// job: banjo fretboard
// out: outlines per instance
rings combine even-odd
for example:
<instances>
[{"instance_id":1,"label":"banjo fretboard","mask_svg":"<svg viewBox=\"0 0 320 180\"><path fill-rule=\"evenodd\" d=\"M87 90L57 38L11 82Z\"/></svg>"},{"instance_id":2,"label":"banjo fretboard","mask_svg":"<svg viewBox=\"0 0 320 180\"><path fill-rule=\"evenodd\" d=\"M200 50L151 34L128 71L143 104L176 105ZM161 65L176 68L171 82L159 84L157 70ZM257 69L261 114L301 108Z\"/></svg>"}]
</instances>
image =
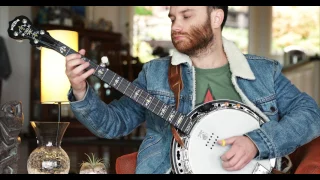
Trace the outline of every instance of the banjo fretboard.
<instances>
[{"instance_id":1,"label":"banjo fretboard","mask_svg":"<svg viewBox=\"0 0 320 180\"><path fill-rule=\"evenodd\" d=\"M83 60L90 63L90 66L85 70L96 69L93 75L97 77L128 97L144 107L162 118L171 124L185 134L189 134L191 130L190 118L187 118L187 116L177 111L172 107L168 105L151 95L149 93L130 82L125 79L109 69L98 65L87 58L83 56ZM56 40L57 41L54 50L65 56L71 54L78 53L64 44Z\"/></svg>"}]
</instances>

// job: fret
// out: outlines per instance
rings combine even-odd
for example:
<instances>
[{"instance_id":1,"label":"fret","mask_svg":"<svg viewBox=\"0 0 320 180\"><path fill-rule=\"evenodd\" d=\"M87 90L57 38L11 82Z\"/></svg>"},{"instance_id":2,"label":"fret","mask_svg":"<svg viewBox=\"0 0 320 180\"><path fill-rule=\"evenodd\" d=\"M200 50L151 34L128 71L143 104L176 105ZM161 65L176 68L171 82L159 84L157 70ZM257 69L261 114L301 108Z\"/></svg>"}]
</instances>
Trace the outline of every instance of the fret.
<instances>
[{"instance_id":1,"label":"fret","mask_svg":"<svg viewBox=\"0 0 320 180\"><path fill-rule=\"evenodd\" d=\"M154 99L158 101L155 105L152 111L153 112L155 113L155 111L154 111L160 101L159 99Z\"/></svg>"},{"instance_id":2,"label":"fret","mask_svg":"<svg viewBox=\"0 0 320 180\"><path fill-rule=\"evenodd\" d=\"M124 94L127 95L126 91L130 84L130 82L123 78L122 77L121 81L120 81L118 86L117 89Z\"/></svg>"},{"instance_id":3,"label":"fret","mask_svg":"<svg viewBox=\"0 0 320 180\"><path fill-rule=\"evenodd\" d=\"M118 90L121 84L122 84L123 78L120 78L120 80L118 84L119 84L117 88Z\"/></svg>"},{"instance_id":4,"label":"fret","mask_svg":"<svg viewBox=\"0 0 320 180\"><path fill-rule=\"evenodd\" d=\"M103 80L108 71L108 70L107 68L101 79L102 80ZM98 66L97 66L94 73L95 73L98 68Z\"/></svg>"},{"instance_id":5,"label":"fret","mask_svg":"<svg viewBox=\"0 0 320 180\"><path fill-rule=\"evenodd\" d=\"M150 109L150 107L153 101L154 97L148 94L146 95L147 97L145 99L144 103L143 103L146 108L149 109Z\"/></svg>"},{"instance_id":6,"label":"fret","mask_svg":"<svg viewBox=\"0 0 320 180\"><path fill-rule=\"evenodd\" d=\"M176 111L172 109L167 118L167 119L171 124L175 124L174 123L173 121L176 115Z\"/></svg>"},{"instance_id":7,"label":"fret","mask_svg":"<svg viewBox=\"0 0 320 180\"><path fill-rule=\"evenodd\" d=\"M112 81L116 76L116 75L115 73L110 81L110 84L114 83Z\"/></svg>"},{"instance_id":8,"label":"fret","mask_svg":"<svg viewBox=\"0 0 320 180\"><path fill-rule=\"evenodd\" d=\"M115 75L114 81L112 86L116 88L117 89L118 89L119 85L119 83L121 80L121 78L120 77ZM117 86L118 84L118 87Z\"/></svg>"},{"instance_id":9,"label":"fret","mask_svg":"<svg viewBox=\"0 0 320 180\"><path fill-rule=\"evenodd\" d=\"M136 87L135 86L128 82L128 87L126 89L125 95L126 95L131 98L131 97L133 94L134 90L132 90Z\"/></svg>"},{"instance_id":10,"label":"fret","mask_svg":"<svg viewBox=\"0 0 320 180\"><path fill-rule=\"evenodd\" d=\"M78 53L72 49L64 44L58 41L56 43L56 48L55 48L57 52L58 52L64 56L66 56L71 54Z\"/></svg>"},{"instance_id":11,"label":"fret","mask_svg":"<svg viewBox=\"0 0 320 180\"><path fill-rule=\"evenodd\" d=\"M171 121L172 124L176 124L177 121L180 116L180 113L178 113L177 110L173 117Z\"/></svg>"},{"instance_id":12,"label":"fret","mask_svg":"<svg viewBox=\"0 0 320 180\"><path fill-rule=\"evenodd\" d=\"M134 97L133 95L133 99L137 101L138 103L139 101L138 102L139 95L141 90L140 89L135 87L135 89L133 93Z\"/></svg>"},{"instance_id":13,"label":"fret","mask_svg":"<svg viewBox=\"0 0 320 180\"><path fill-rule=\"evenodd\" d=\"M184 118L183 124L181 125L181 129L186 129L187 126L190 122L191 118ZM180 126L180 125L179 124L179 126Z\"/></svg>"},{"instance_id":14,"label":"fret","mask_svg":"<svg viewBox=\"0 0 320 180\"><path fill-rule=\"evenodd\" d=\"M135 100L132 96L132 94L133 96L136 88L136 86L134 86L134 88L130 96L129 97Z\"/></svg>"},{"instance_id":15,"label":"fret","mask_svg":"<svg viewBox=\"0 0 320 180\"><path fill-rule=\"evenodd\" d=\"M157 105L154 109L154 113L160 116L160 114L161 110L163 105L164 107L164 103L163 102L159 100L159 103L158 101Z\"/></svg>"},{"instance_id":16,"label":"fret","mask_svg":"<svg viewBox=\"0 0 320 180\"><path fill-rule=\"evenodd\" d=\"M156 97L150 96L149 96L147 100L148 101L146 105L147 105L147 108L151 110L151 106L155 106L155 103L154 105L155 102L154 103L155 98Z\"/></svg>"},{"instance_id":17,"label":"fret","mask_svg":"<svg viewBox=\"0 0 320 180\"><path fill-rule=\"evenodd\" d=\"M163 104L163 105L160 109L159 114L162 118L166 117L164 116L166 112L167 111L169 106L165 104Z\"/></svg>"},{"instance_id":18,"label":"fret","mask_svg":"<svg viewBox=\"0 0 320 180\"><path fill-rule=\"evenodd\" d=\"M122 92L125 94L126 94L126 90L127 90L130 84L128 82L127 85L124 91Z\"/></svg>"},{"instance_id":19,"label":"fret","mask_svg":"<svg viewBox=\"0 0 320 180\"><path fill-rule=\"evenodd\" d=\"M68 50L65 55L65 56L69 55L70 49L69 47Z\"/></svg>"},{"instance_id":20,"label":"fret","mask_svg":"<svg viewBox=\"0 0 320 180\"><path fill-rule=\"evenodd\" d=\"M179 115L175 122L174 123L176 127L182 127L180 129L184 126L181 126L181 123L185 122L183 121L188 121L184 118L186 117L182 114L180 112Z\"/></svg>"},{"instance_id":21,"label":"fret","mask_svg":"<svg viewBox=\"0 0 320 180\"><path fill-rule=\"evenodd\" d=\"M100 71L100 69L105 69L104 72L105 70L105 74L99 78L108 84L110 85L111 84L111 80L113 76L114 73L108 69L104 68L100 66L98 66L96 71L97 71L97 72ZM94 74L96 74L96 72L95 72Z\"/></svg>"},{"instance_id":22,"label":"fret","mask_svg":"<svg viewBox=\"0 0 320 180\"><path fill-rule=\"evenodd\" d=\"M142 95L143 101L140 103L143 104L146 108L149 106L145 106L145 103L148 97L148 93L147 93L144 91L143 90L140 94L141 97Z\"/></svg>"},{"instance_id":23,"label":"fret","mask_svg":"<svg viewBox=\"0 0 320 180\"><path fill-rule=\"evenodd\" d=\"M141 95L143 92L143 90L139 89L136 91L137 97L137 102L142 105L143 105L143 104L145 100L145 97L144 99L142 95L142 98Z\"/></svg>"},{"instance_id":24,"label":"fret","mask_svg":"<svg viewBox=\"0 0 320 180\"><path fill-rule=\"evenodd\" d=\"M162 101L158 100L158 102L156 106L153 111L154 113L161 117L160 113L162 108L163 105L164 107L164 103Z\"/></svg>"},{"instance_id":25,"label":"fret","mask_svg":"<svg viewBox=\"0 0 320 180\"><path fill-rule=\"evenodd\" d=\"M168 121L169 121L170 117L169 117L172 112L175 111L172 107L171 109L171 106L167 105L168 107L166 111L167 112L165 112L163 117Z\"/></svg>"},{"instance_id":26,"label":"fret","mask_svg":"<svg viewBox=\"0 0 320 180\"><path fill-rule=\"evenodd\" d=\"M107 72L108 71L104 68L100 66L97 66L96 70L94 74L95 75L100 79L102 79L102 77L104 77Z\"/></svg>"}]
</instances>

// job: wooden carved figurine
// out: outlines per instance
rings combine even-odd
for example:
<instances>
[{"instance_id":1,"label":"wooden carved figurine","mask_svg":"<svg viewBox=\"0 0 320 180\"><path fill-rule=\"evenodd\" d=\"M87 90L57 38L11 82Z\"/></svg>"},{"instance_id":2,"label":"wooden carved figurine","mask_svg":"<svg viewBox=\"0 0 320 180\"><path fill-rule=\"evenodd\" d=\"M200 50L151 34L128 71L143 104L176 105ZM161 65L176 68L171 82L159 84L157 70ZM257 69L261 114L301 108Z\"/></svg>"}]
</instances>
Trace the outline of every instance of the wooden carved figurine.
<instances>
[{"instance_id":1,"label":"wooden carved figurine","mask_svg":"<svg viewBox=\"0 0 320 180\"><path fill-rule=\"evenodd\" d=\"M10 101L2 105L0 113L0 174L17 174L19 157L18 148L21 141L19 135L22 129L23 122L24 118L22 110L22 103L18 101Z\"/></svg>"}]
</instances>

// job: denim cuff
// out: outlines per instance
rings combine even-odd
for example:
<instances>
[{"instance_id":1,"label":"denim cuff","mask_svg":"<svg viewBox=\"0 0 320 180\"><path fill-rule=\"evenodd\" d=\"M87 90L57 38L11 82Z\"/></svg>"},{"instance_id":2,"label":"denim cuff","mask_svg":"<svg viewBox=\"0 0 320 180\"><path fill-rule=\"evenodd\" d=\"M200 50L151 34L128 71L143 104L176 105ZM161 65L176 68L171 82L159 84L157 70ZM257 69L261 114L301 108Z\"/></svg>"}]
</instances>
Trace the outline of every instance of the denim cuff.
<instances>
[{"instance_id":1,"label":"denim cuff","mask_svg":"<svg viewBox=\"0 0 320 180\"><path fill-rule=\"evenodd\" d=\"M258 160L267 159L271 157L274 153L271 149L272 145L270 141L267 137L260 128L255 130L251 131L244 135L251 139L256 146L258 150L258 154L255 158Z\"/></svg>"},{"instance_id":2,"label":"denim cuff","mask_svg":"<svg viewBox=\"0 0 320 180\"><path fill-rule=\"evenodd\" d=\"M89 102L90 98L92 95L92 91L90 87L89 88L89 84L87 81L87 87L86 92L82 100L76 100L75 96L74 96L72 87L70 87L70 89L68 93L68 99L70 102L70 106L72 106L74 108L81 108L88 105L89 104L90 104Z\"/></svg>"}]
</instances>

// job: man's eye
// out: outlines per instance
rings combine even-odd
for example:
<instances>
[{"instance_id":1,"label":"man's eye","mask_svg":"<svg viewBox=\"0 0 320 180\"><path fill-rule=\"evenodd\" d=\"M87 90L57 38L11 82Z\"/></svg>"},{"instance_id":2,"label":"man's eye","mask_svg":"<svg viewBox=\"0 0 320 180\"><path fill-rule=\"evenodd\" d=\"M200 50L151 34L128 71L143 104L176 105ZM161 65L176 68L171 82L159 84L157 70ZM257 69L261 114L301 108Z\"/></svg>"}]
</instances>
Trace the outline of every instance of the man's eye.
<instances>
[{"instance_id":1,"label":"man's eye","mask_svg":"<svg viewBox=\"0 0 320 180\"><path fill-rule=\"evenodd\" d=\"M183 16L184 19L187 19L191 16Z\"/></svg>"}]
</instances>

